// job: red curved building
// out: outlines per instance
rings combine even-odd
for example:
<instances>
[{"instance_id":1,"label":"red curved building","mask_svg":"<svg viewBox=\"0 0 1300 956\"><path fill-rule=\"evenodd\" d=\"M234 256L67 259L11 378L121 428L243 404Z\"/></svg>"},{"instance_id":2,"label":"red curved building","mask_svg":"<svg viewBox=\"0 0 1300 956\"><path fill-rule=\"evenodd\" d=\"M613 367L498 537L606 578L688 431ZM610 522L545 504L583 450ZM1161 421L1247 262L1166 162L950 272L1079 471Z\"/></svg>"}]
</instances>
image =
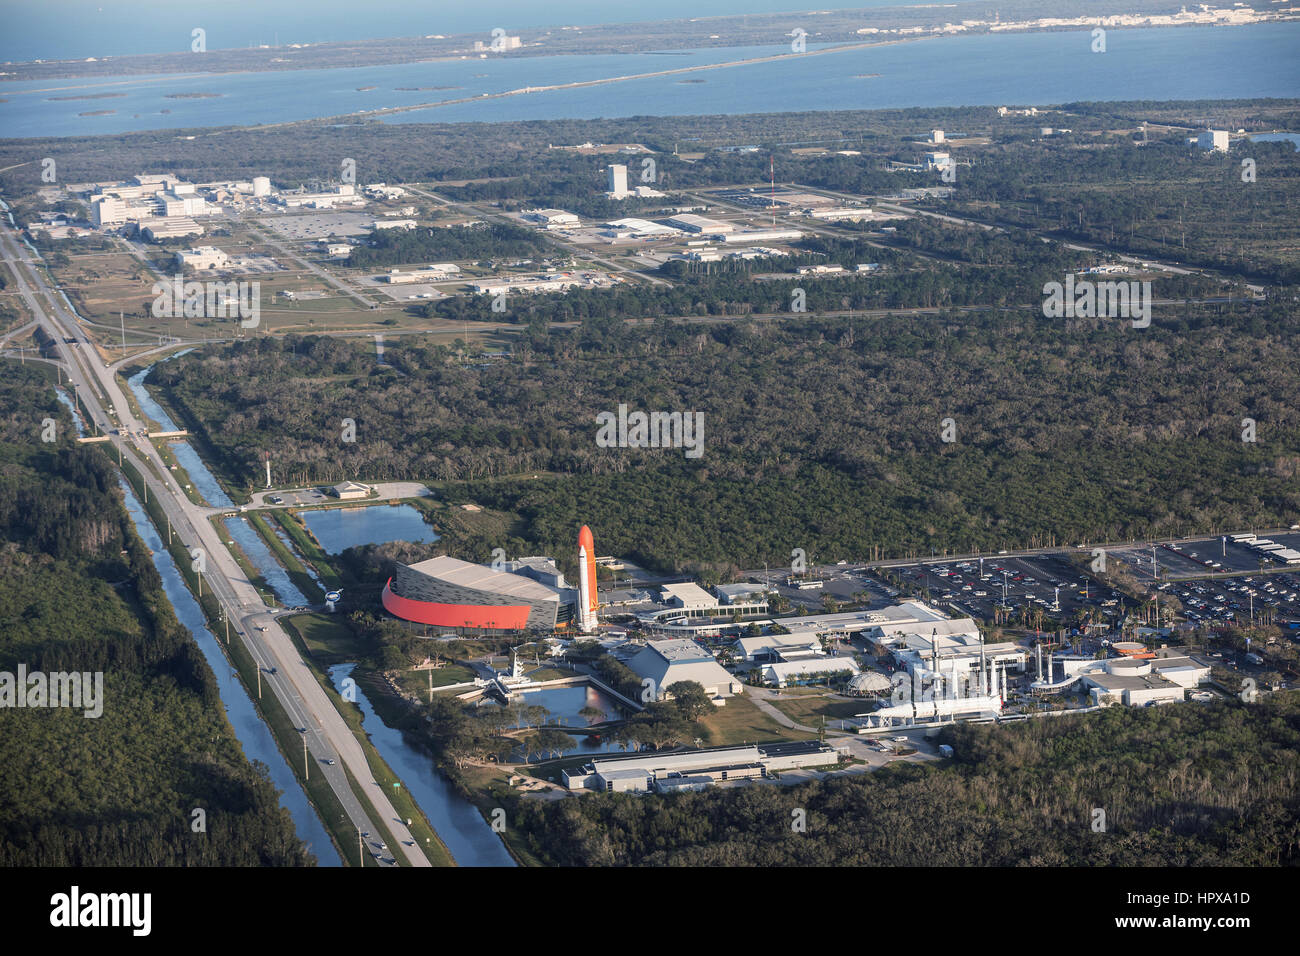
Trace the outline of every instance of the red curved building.
<instances>
[{"instance_id":1,"label":"red curved building","mask_svg":"<svg viewBox=\"0 0 1300 956\"><path fill-rule=\"evenodd\" d=\"M576 597L572 589L547 584L526 575L475 564L447 556L440 556L415 564L398 566L382 592L382 604L387 611L402 619L437 627L500 630L551 629L568 624L574 616Z\"/></svg>"}]
</instances>

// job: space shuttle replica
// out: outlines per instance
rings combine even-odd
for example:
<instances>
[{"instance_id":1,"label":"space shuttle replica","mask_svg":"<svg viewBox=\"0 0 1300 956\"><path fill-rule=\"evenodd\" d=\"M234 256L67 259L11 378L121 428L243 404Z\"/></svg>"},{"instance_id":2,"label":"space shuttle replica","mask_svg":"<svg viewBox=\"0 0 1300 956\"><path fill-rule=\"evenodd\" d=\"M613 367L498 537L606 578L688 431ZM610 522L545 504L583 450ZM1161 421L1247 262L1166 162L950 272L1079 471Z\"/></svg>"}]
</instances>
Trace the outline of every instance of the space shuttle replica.
<instances>
[{"instance_id":1,"label":"space shuttle replica","mask_svg":"<svg viewBox=\"0 0 1300 956\"><path fill-rule=\"evenodd\" d=\"M578 608L578 622L580 631L585 634L593 633L597 626L597 614L598 602L596 582L594 541L589 526L583 525L579 533L578 540L579 603Z\"/></svg>"}]
</instances>

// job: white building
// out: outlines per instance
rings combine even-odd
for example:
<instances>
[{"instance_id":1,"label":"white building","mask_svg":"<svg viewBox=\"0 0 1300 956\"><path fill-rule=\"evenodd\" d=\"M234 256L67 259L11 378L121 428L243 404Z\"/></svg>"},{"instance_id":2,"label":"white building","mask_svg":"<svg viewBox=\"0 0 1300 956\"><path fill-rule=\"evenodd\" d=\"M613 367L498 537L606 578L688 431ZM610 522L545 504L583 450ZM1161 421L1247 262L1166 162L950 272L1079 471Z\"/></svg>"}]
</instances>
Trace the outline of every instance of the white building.
<instances>
[{"instance_id":1,"label":"white building","mask_svg":"<svg viewBox=\"0 0 1300 956\"><path fill-rule=\"evenodd\" d=\"M927 152L925 155L925 160L924 164L926 169L946 169L951 163L951 158L949 153L945 152Z\"/></svg>"},{"instance_id":2,"label":"white building","mask_svg":"<svg viewBox=\"0 0 1300 956\"><path fill-rule=\"evenodd\" d=\"M91 203L91 221L99 227L120 224L128 221L127 203L121 198L106 195L97 197Z\"/></svg>"},{"instance_id":3,"label":"white building","mask_svg":"<svg viewBox=\"0 0 1300 956\"><path fill-rule=\"evenodd\" d=\"M711 237L725 243L747 243L801 239L804 235L801 231L793 230L769 229L721 234L715 234Z\"/></svg>"},{"instance_id":4,"label":"white building","mask_svg":"<svg viewBox=\"0 0 1300 956\"><path fill-rule=\"evenodd\" d=\"M622 199L629 196L627 172L627 165L613 164L608 166L608 187L607 196L614 199Z\"/></svg>"},{"instance_id":5,"label":"white building","mask_svg":"<svg viewBox=\"0 0 1300 956\"><path fill-rule=\"evenodd\" d=\"M669 686L682 681L693 681L700 684L710 697L728 697L742 692L742 683L717 663L713 656L693 640L678 639L652 642L628 661L628 665L639 677L651 679L658 699L665 699Z\"/></svg>"},{"instance_id":6,"label":"white building","mask_svg":"<svg viewBox=\"0 0 1300 956\"><path fill-rule=\"evenodd\" d=\"M1227 151L1229 147L1229 133L1225 130L1205 130L1198 135L1197 144L1200 149L1208 151Z\"/></svg>"},{"instance_id":7,"label":"white building","mask_svg":"<svg viewBox=\"0 0 1300 956\"><path fill-rule=\"evenodd\" d=\"M701 216L690 214L679 214L668 219L667 224L685 232L699 234L720 234L734 231L736 227L733 224Z\"/></svg>"},{"instance_id":8,"label":"white building","mask_svg":"<svg viewBox=\"0 0 1300 956\"><path fill-rule=\"evenodd\" d=\"M229 262L229 256L221 249L210 246L203 246L187 250L179 251L175 254L175 259L178 266L183 269L187 268L197 270L218 269L226 267Z\"/></svg>"},{"instance_id":9,"label":"white building","mask_svg":"<svg viewBox=\"0 0 1300 956\"><path fill-rule=\"evenodd\" d=\"M850 657L839 657L818 655L791 660L774 662L763 667L762 672L764 681L772 686L783 687L808 679L838 675L856 676L861 670Z\"/></svg>"},{"instance_id":10,"label":"white building","mask_svg":"<svg viewBox=\"0 0 1300 956\"><path fill-rule=\"evenodd\" d=\"M562 770L562 781L571 790L591 789L601 792L637 792L697 789L725 781L761 778L772 772L807 767L824 767L838 764L840 752L817 741L792 741L663 752L655 751L634 754L596 756L587 766Z\"/></svg>"},{"instance_id":11,"label":"white building","mask_svg":"<svg viewBox=\"0 0 1300 956\"><path fill-rule=\"evenodd\" d=\"M577 226L579 222L579 216L563 210L547 208L527 211L522 214L524 219L544 225L549 228Z\"/></svg>"},{"instance_id":12,"label":"white building","mask_svg":"<svg viewBox=\"0 0 1300 956\"><path fill-rule=\"evenodd\" d=\"M930 142L934 144L939 144L943 143L945 139L945 135L943 129L933 129L930 134Z\"/></svg>"},{"instance_id":13,"label":"white building","mask_svg":"<svg viewBox=\"0 0 1300 956\"><path fill-rule=\"evenodd\" d=\"M262 176L258 176L252 178L252 193L255 198L267 197L271 195L271 182L268 177Z\"/></svg>"},{"instance_id":14,"label":"white building","mask_svg":"<svg viewBox=\"0 0 1300 956\"><path fill-rule=\"evenodd\" d=\"M327 243L325 246L325 253L332 258L346 258L350 256L353 246L345 243Z\"/></svg>"},{"instance_id":15,"label":"white building","mask_svg":"<svg viewBox=\"0 0 1300 956\"><path fill-rule=\"evenodd\" d=\"M373 229L380 230L398 228L409 231L415 229L417 225L416 221L411 219L396 219L394 220L376 220L372 225Z\"/></svg>"}]
</instances>

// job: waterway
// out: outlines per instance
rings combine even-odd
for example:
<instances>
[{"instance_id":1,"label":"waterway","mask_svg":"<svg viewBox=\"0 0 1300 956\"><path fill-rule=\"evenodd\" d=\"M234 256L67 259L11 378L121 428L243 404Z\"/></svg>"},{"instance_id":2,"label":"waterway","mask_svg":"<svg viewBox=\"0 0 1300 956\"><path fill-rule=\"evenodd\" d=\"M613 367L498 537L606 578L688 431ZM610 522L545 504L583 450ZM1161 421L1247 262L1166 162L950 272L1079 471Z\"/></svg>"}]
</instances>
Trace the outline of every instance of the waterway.
<instances>
[{"instance_id":1,"label":"waterway","mask_svg":"<svg viewBox=\"0 0 1300 956\"><path fill-rule=\"evenodd\" d=\"M491 828L478 809L456 794L446 780L435 768L431 757L408 744L401 733L385 725L375 712L359 684L356 688L357 703L362 711L365 731L385 761L401 779L459 866L516 866L500 838ZM341 664L329 668L329 676L336 689L341 690L342 681L352 672L356 664Z\"/></svg>"},{"instance_id":2,"label":"waterway","mask_svg":"<svg viewBox=\"0 0 1300 956\"><path fill-rule=\"evenodd\" d=\"M123 484L126 508L140 536L153 553L165 592L179 620L191 633L213 672L225 711L245 754L250 761L261 761L268 769L270 778L281 794L280 802L291 814L299 838L303 840L322 866L341 866L342 862L318 817L278 748L269 730L257 712L251 699L229 665L214 636L207 628L204 615L182 578L163 542L129 487Z\"/></svg>"},{"instance_id":3,"label":"waterway","mask_svg":"<svg viewBox=\"0 0 1300 956\"><path fill-rule=\"evenodd\" d=\"M336 508L300 511L299 515L325 551L330 554L338 554L350 547L400 540L427 543L437 541L439 536L424 519L424 512L409 504L397 505L376 505L353 508Z\"/></svg>"},{"instance_id":4,"label":"waterway","mask_svg":"<svg viewBox=\"0 0 1300 956\"><path fill-rule=\"evenodd\" d=\"M285 607L299 607L313 603L293 583L284 567L272 553L263 538L245 517L227 518L223 524L231 540L235 541L248 559L261 574Z\"/></svg>"},{"instance_id":5,"label":"waterway","mask_svg":"<svg viewBox=\"0 0 1300 956\"><path fill-rule=\"evenodd\" d=\"M492 122L524 120L1018 104L1032 105L1109 100L1180 100L1295 96L1300 89L1300 22L1277 22L1228 27L1164 27L1108 31L1106 53L1093 53L1090 30L937 37L815 56L791 53L788 44L675 51L670 58L658 53L473 59L326 70L6 82L0 89L0 128L14 138L111 134L139 130L194 128L288 122L469 98L466 102L379 117L386 122ZM757 58L776 59L678 75L654 76L592 86L499 96L511 91ZM54 99L102 92L116 94L108 99Z\"/></svg>"}]
</instances>

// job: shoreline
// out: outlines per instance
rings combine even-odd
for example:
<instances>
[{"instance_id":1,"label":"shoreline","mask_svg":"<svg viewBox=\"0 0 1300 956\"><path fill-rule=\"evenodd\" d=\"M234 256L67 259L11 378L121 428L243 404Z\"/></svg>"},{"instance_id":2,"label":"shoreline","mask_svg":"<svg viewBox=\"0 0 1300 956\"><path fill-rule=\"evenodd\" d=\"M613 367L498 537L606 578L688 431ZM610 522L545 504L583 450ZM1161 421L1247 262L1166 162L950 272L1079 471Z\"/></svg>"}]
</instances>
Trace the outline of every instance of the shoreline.
<instances>
[{"instance_id":1,"label":"shoreline","mask_svg":"<svg viewBox=\"0 0 1300 956\"><path fill-rule=\"evenodd\" d=\"M257 66L197 70L192 68L169 70L165 62L138 73L108 73L86 70L86 59L5 63L14 70L0 71L0 89L12 83L84 79L104 82L39 90L9 91L13 93L58 92L131 82L155 82L165 79L308 71L326 71L450 62L484 62L480 51L461 49L432 53L418 52L364 64L318 62L289 62L279 57ZM787 52L734 62L730 65L765 61L784 56L809 56L829 52L927 39L986 36L1016 36L1038 33L1067 33L1087 30L1090 23L1038 25L1031 21L1004 24L982 24L980 28L951 32L935 29L919 34L899 34L896 28L879 28L882 34L868 40L857 37L833 41L828 46L795 54L785 42L770 45ZM535 59L565 56L658 55L684 55L705 50L729 50L766 44L738 42L727 44L703 44L671 49L626 50L599 43L583 51L560 49L524 49L513 51L509 59ZM1241 22L1127 23L1104 26L1107 31L1201 27L1225 28L1300 21L1300 12L1274 11L1257 19ZM96 59L95 64L125 65L129 70L136 61L186 56L180 53L134 54ZM413 43L423 40L417 36L360 41L362 48L373 44L378 52L391 42ZM342 42L315 45L315 49L327 53L356 46ZM238 47L211 51L207 56L231 56L249 52ZM252 52L271 53L283 48L273 48ZM1105 17L1097 17L1093 26L1101 26ZM33 68L55 67L54 71Z\"/></svg>"}]
</instances>

